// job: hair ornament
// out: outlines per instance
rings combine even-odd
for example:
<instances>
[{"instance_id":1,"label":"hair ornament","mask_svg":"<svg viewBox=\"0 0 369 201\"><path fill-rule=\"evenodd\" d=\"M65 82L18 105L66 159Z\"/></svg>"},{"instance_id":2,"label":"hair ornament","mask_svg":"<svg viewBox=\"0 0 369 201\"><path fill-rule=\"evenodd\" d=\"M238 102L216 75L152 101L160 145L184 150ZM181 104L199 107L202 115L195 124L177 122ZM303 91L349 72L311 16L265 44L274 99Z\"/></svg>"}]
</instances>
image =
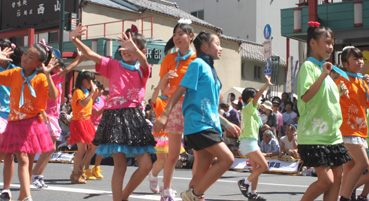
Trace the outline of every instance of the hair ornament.
<instances>
[{"instance_id":1,"label":"hair ornament","mask_svg":"<svg viewBox=\"0 0 369 201\"><path fill-rule=\"evenodd\" d=\"M43 38L40 42L39 40L39 44L43 45L45 47L46 51L51 51L52 47L53 46L48 46Z\"/></svg>"},{"instance_id":2,"label":"hair ornament","mask_svg":"<svg viewBox=\"0 0 369 201\"><path fill-rule=\"evenodd\" d=\"M309 21L308 24L309 26L314 27L319 27L320 25L320 23L316 21Z\"/></svg>"},{"instance_id":3,"label":"hair ornament","mask_svg":"<svg viewBox=\"0 0 369 201\"><path fill-rule=\"evenodd\" d=\"M356 47L354 46L345 46L342 50L342 52L348 49L354 49Z\"/></svg>"},{"instance_id":4,"label":"hair ornament","mask_svg":"<svg viewBox=\"0 0 369 201\"><path fill-rule=\"evenodd\" d=\"M16 48L16 45L13 43L11 43L11 48L14 49Z\"/></svg>"},{"instance_id":5,"label":"hair ornament","mask_svg":"<svg viewBox=\"0 0 369 201\"><path fill-rule=\"evenodd\" d=\"M192 24L192 23L191 19L186 19L182 18L178 20L178 23L181 24Z\"/></svg>"},{"instance_id":6,"label":"hair ornament","mask_svg":"<svg viewBox=\"0 0 369 201\"><path fill-rule=\"evenodd\" d=\"M131 28L130 32L133 33L138 33L138 30L137 25L136 27L133 23L131 26Z\"/></svg>"}]
</instances>

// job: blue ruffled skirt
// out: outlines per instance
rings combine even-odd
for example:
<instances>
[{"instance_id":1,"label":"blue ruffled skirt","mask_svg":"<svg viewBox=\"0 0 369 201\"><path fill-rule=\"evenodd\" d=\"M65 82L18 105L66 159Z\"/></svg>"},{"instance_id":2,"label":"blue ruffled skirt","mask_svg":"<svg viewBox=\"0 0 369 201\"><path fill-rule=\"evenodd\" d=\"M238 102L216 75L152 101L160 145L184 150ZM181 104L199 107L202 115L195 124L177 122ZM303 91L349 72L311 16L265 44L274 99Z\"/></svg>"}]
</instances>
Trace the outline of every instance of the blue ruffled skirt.
<instances>
[{"instance_id":1,"label":"blue ruffled skirt","mask_svg":"<svg viewBox=\"0 0 369 201\"><path fill-rule=\"evenodd\" d=\"M105 157L111 157L113 153L124 153L126 156L126 158L132 158L136 156L134 155L140 155L146 153L152 154L156 152L156 149L152 146L130 146L113 143L114 144L108 144L104 145L104 144L99 145L97 151L96 149L96 154Z\"/></svg>"}]
</instances>

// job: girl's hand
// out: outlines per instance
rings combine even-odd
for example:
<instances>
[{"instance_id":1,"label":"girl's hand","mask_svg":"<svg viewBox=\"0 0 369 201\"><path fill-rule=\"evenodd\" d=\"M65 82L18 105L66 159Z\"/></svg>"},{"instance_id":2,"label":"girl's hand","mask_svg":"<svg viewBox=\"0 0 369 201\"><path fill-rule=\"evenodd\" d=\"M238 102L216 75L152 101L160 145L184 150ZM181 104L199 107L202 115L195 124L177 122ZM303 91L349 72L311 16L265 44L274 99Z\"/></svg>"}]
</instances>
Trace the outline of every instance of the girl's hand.
<instances>
[{"instance_id":1,"label":"girl's hand","mask_svg":"<svg viewBox=\"0 0 369 201\"><path fill-rule=\"evenodd\" d=\"M6 47L5 49L0 52L0 61L8 61L12 62L12 59L8 57L12 54L13 54L13 52L11 48ZM0 49L1 51L1 47Z\"/></svg>"},{"instance_id":2,"label":"girl's hand","mask_svg":"<svg viewBox=\"0 0 369 201\"><path fill-rule=\"evenodd\" d=\"M86 27L84 26L80 23L76 26L76 28L70 32L70 37L73 39L79 36L85 35Z\"/></svg>"},{"instance_id":3,"label":"girl's hand","mask_svg":"<svg viewBox=\"0 0 369 201\"><path fill-rule=\"evenodd\" d=\"M76 58L78 58L80 62L85 60L88 58L86 57L85 57L81 51L77 48L76 51L77 55Z\"/></svg>"},{"instance_id":4,"label":"girl's hand","mask_svg":"<svg viewBox=\"0 0 369 201\"><path fill-rule=\"evenodd\" d=\"M343 81L339 81L341 82L339 83L338 88L340 96L341 97L344 95L346 95L347 98L350 98L348 92L347 86L345 85Z\"/></svg>"},{"instance_id":5,"label":"girl's hand","mask_svg":"<svg viewBox=\"0 0 369 201\"><path fill-rule=\"evenodd\" d=\"M175 72L177 71L171 70L169 71L164 75L163 79L169 80L173 78L178 77L178 74Z\"/></svg>"},{"instance_id":6,"label":"girl's hand","mask_svg":"<svg viewBox=\"0 0 369 201\"><path fill-rule=\"evenodd\" d=\"M328 76L332 69L332 63L328 62L327 62L323 64L322 67L322 73L327 76Z\"/></svg>"},{"instance_id":7,"label":"girl's hand","mask_svg":"<svg viewBox=\"0 0 369 201\"><path fill-rule=\"evenodd\" d=\"M49 115L44 111L43 112L42 110L41 115L45 123L48 124L50 121Z\"/></svg>"},{"instance_id":8,"label":"girl's hand","mask_svg":"<svg viewBox=\"0 0 369 201\"><path fill-rule=\"evenodd\" d=\"M42 64L42 68L43 72L47 75L51 73L49 72L51 72L53 68L57 66L57 62L56 57L53 57L49 62L49 63L46 67L43 62Z\"/></svg>"},{"instance_id":9,"label":"girl's hand","mask_svg":"<svg viewBox=\"0 0 369 201\"><path fill-rule=\"evenodd\" d=\"M123 34L123 38L119 36L116 36L122 41L116 40L117 43L121 44L122 47L117 50L121 51L125 51L129 52L134 53L138 51L139 51L139 50L136 45L133 41L131 37L131 33L128 33L128 38L127 36L124 32Z\"/></svg>"},{"instance_id":10,"label":"girl's hand","mask_svg":"<svg viewBox=\"0 0 369 201\"><path fill-rule=\"evenodd\" d=\"M225 125L225 129L231 133L232 133L233 137L234 137L238 138L241 134L241 129L236 125L232 123L231 123L227 125Z\"/></svg>"},{"instance_id":11,"label":"girl's hand","mask_svg":"<svg viewBox=\"0 0 369 201\"><path fill-rule=\"evenodd\" d=\"M159 133L163 130L165 129L168 119L168 116L164 114L161 115L155 120L154 125L154 130Z\"/></svg>"},{"instance_id":12,"label":"girl's hand","mask_svg":"<svg viewBox=\"0 0 369 201\"><path fill-rule=\"evenodd\" d=\"M270 86L274 86L272 82L271 81L271 76L267 75L265 75L266 81L267 79L267 84ZM269 94L268 91L267 94Z\"/></svg>"},{"instance_id":13,"label":"girl's hand","mask_svg":"<svg viewBox=\"0 0 369 201\"><path fill-rule=\"evenodd\" d=\"M94 80L90 80L91 88L91 93L94 93L95 92L97 88L94 82L92 81Z\"/></svg>"}]
</instances>

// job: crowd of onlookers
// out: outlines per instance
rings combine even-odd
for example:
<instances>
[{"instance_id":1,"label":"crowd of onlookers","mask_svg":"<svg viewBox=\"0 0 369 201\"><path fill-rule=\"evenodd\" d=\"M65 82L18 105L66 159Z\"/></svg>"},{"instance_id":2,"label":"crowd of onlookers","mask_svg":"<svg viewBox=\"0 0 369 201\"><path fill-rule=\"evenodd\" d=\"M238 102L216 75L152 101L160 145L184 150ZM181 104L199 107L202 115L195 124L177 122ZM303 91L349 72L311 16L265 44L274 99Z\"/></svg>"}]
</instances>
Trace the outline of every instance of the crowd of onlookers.
<instances>
[{"instance_id":1,"label":"crowd of onlookers","mask_svg":"<svg viewBox=\"0 0 369 201\"><path fill-rule=\"evenodd\" d=\"M260 149L265 157L283 158L292 159L299 159L299 155L297 151L297 127L299 116L297 108L297 99L294 97L291 98L289 93L283 92L281 98L277 96L270 99L266 98L262 99L258 107L261 122L259 132L259 138L258 140ZM242 120L241 112L243 105L242 101L236 98L235 94L230 93L227 100L220 104L220 114L223 115L226 119L242 128L241 120ZM241 155L238 149L238 139L224 133L223 137L226 143L233 152L236 157Z\"/></svg>"}]
</instances>

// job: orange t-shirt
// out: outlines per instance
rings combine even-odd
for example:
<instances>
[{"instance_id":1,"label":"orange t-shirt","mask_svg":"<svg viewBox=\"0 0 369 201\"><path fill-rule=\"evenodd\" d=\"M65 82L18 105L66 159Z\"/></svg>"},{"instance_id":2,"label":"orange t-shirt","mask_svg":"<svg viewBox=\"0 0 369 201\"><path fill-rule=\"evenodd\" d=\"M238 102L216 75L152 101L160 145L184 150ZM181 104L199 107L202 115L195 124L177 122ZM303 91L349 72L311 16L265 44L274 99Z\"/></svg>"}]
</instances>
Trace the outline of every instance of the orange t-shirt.
<instances>
[{"instance_id":1,"label":"orange t-shirt","mask_svg":"<svg viewBox=\"0 0 369 201\"><path fill-rule=\"evenodd\" d=\"M340 128L342 136L355 136L365 138L367 138L367 125L366 110L369 105L369 102L365 90L363 86L363 81L366 87L368 87L365 81L353 77L349 77L351 81L349 81L342 77L339 77L336 81L337 86L342 80L347 87L349 94L349 98L344 95L340 99L340 104L343 118L343 122Z\"/></svg>"},{"instance_id":2,"label":"orange t-shirt","mask_svg":"<svg viewBox=\"0 0 369 201\"><path fill-rule=\"evenodd\" d=\"M26 119L31 118L37 116L40 112L45 110L47 106L47 100L49 97L49 89L47 79L45 74L41 73L37 74L30 82L36 93L36 98L32 96L27 83L24 84L24 88L23 92L24 102L23 106L19 109L19 105L22 88L22 84L24 79L21 75L22 68L14 68L0 73L0 84L11 88L10 98L10 102L9 106L10 110L8 121L14 121Z\"/></svg>"},{"instance_id":3,"label":"orange t-shirt","mask_svg":"<svg viewBox=\"0 0 369 201\"><path fill-rule=\"evenodd\" d=\"M153 104L152 103L154 111L156 115L156 118L158 118L163 112L167 103L167 100L159 98L160 97L157 97L156 102L157 103ZM168 134L163 132L161 132L159 133L154 130L153 132L153 136L156 137L168 136Z\"/></svg>"},{"instance_id":4,"label":"orange t-shirt","mask_svg":"<svg viewBox=\"0 0 369 201\"><path fill-rule=\"evenodd\" d=\"M92 108L93 102L92 97L86 106L84 107L82 107L80 103L78 101L86 98L86 95L81 89L77 88L73 93L71 106L72 106L73 115L72 120L89 120L92 112Z\"/></svg>"},{"instance_id":5,"label":"orange t-shirt","mask_svg":"<svg viewBox=\"0 0 369 201\"><path fill-rule=\"evenodd\" d=\"M170 80L170 87L169 98L171 97L178 87L187 70L189 64L197 57L196 54L194 54L185 60L180 60L179 64L177 68L176 72L178 75L178 77L176 77ZM159 75L162 79L164 75L171 70L175 70L177 63L174 59L178 56L178 52L174 52L165 56L161 64L161 69ZM180 99L183 100L183 97Z\"/></svg>"}]
</instances>

